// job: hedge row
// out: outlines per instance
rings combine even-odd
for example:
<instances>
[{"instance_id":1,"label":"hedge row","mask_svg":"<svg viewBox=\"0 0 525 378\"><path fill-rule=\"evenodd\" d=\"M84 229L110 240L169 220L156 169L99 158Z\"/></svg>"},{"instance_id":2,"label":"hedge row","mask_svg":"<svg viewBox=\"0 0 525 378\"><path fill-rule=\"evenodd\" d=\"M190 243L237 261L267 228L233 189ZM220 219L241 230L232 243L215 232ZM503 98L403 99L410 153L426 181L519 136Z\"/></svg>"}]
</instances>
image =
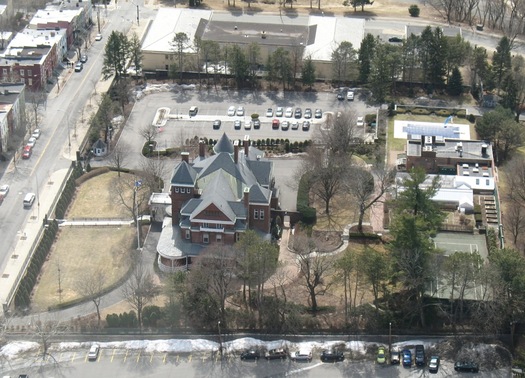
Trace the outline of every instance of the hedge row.
<instances>
[{"instance_id":1,"label":"hedge row","mask_svg":"<svg viewBox=\"0 0 525 378\"><path fill-rule=\"evenodd\" d=\"M67 210L75 194L76 188L76 180L83 174L83 170L80 164L72 163L76 165L75 166L72 173L69 178L61 194L56 206L55 211L55 219L64 219Z\"/></svg>"},{"instance_id":2,"label":"hedge row","mask_svg":"<svg viewBox=\"0 0 525 378\"><path fill-rule=\"evenodd\" d=\"M108 328L133 328L138 326L138 319L136 314L133 310L128 313L126 312L119 314L114 313L106 315L106 322Z\"/></svg>"},{"instance_id":3,"label":"hedge row","mask_svg":"<svg viewBox=\"0 0 525 378\"><path fill-rule=\"evenodd\" d=\"M316 209L309 206L309 198L310 186L311 184L308 176L306 174L301 177L298 188L297 197L297 209L299 213L301 213L302 218L302 222L306 224L314 224L316 221Z\"/></svg>"},{"instance_id":4,"label":"hedge row","mask_svg":"<svg viewBox=\"0 0 525 378\"><path fill-rule=\"evenodd\" d=\"M31 293L37 281L38 276L43 265L54 242L58 229L58 222L55 220L49 222L43 233L42 237L32 256L29 264L24 275L21 280L14 298L16 308L24 308L29 306Z\"/></svg>"},{"instance_id":5,"label":"hedge row","mask_svg":"<svg viewBox=\"0 0 525 378\"><path fill-rule=\"evenodd\" d=\"M429 115L434 114L438 116L446 117L451 116L456 116L460 118L466 118L466 109L450 109L430 108L426 108L406 106L407 107L398 105L395 114L403 114L410 113L416 115Z\"/></svg>"},{"instance_id":6,"label":"hedge row","mask_svg":"<svg viewBox=\"0 0 525 378\"><path fill-rule=\"evenodd\" d=\"M75 182L76 186L79 186L88 180L92 178L106 173L110 171L110 168L106 167L100 167L91 170L78 178L77 178Z\"/></svg>"}]
</instances>

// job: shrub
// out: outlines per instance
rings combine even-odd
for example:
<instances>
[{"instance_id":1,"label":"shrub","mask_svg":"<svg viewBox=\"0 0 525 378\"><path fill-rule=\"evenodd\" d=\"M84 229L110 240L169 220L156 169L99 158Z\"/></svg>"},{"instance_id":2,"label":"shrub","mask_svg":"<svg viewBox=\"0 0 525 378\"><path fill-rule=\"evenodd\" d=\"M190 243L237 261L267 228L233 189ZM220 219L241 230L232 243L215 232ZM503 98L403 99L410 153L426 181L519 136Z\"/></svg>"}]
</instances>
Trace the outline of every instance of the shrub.
<instances>
[{"instance_id":1,"label":"shrub","mask_svg":"<svg viewBox=\"0 0 525 378\"><path fill-rule=\"evenodd\" d=\"M461 109L457 111L456 112L456 116L460 118L466 118L466 111L465 109Z\"/></svg>"},{"instance_id":2,"label":"shrub","mask_svg":"<svg viewBox=\"0 0 525 378\"><path fill-rule=\"evenodd\" d=\"M309 201L310 181L307 175L303 175L300 180L298 188L297 199L297 210L301 213L302 217L302 221L307 224L311 224L315 223L316 219L316 209L309 206Z\"/></svg>"},{"instance_id":3,"label":"shrub","mask_svg":"<svg viewBox=\"0 0 525 378\"><path fill-rule=\"evenodd\" d=\"M418 5L413 4L415 5L411 5L408 10L411 17L419 17L420 13L420 10L418 6Z\"/></svg>"}]
</instances>

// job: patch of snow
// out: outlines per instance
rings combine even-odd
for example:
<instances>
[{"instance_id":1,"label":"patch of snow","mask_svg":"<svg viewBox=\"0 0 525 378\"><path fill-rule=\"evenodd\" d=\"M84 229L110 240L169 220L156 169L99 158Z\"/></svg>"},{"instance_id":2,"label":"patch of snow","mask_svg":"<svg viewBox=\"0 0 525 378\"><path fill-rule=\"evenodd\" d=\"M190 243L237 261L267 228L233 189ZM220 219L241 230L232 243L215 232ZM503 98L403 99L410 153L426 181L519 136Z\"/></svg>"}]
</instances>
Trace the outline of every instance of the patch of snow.
<instances>
[{"instance_id":1,"label":"patch of snow","mask_svg":"<svg viewBox=\"0 0 525 378\"><path fill-rule=\"evenodd\" d=\"M39 344L35 342L25 341L18 341L12 342L7 344L0 349L0 357L3 357L7 359L11 359L16 358L20 354L26 352L37 350L39 349Z\"/></svg>"}]
</instances>

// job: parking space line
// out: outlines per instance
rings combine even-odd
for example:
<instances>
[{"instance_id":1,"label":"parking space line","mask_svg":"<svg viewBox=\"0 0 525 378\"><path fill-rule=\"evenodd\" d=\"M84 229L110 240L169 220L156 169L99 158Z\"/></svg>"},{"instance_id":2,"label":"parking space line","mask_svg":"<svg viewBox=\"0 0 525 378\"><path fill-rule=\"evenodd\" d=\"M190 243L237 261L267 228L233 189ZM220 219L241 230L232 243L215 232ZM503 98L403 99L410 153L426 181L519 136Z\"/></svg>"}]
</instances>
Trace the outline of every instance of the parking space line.
<instances>
[{"instance_id":1,"label":"parking space line","mask_svg":"<svg viewBox=\"0 0 525 378\"><path fill-rule=\"evenodd\" d=\"M71 359L71 362L74 362L76 356L76 352L73 352Z\"/></svg>"},{"instance_id":2,"label":"parking space line","mask_svg":"<svg viewBox=\"0 0 525 378\"><path fill-rule=\"evenodd\" d=\"M180 358L178 354L176 357L176 363L179 363L179 360Z\"/></svg>"},{"instance_id":3,"label":"parking space line","mask_svg":"<svg viewBox=\"0 0 525 378\"><path fill-rule=\"evenodd\" d=\"M154 353L151 353L150 362L151 363L153 359L154 355Z\"/></svg>"},{"instance_id":4,"label":"parking space line","mask_svg":"<svg viewBox=\"0 0 525 378\"><path fill-rule=\"evenodd\" d=\"M116 351L116 349L113 349L113 352L111 357L110 362L113 362Z\"/></svg>"},{"instance_id":5,"label":"parking space line","mask_svg":"<svg viewBox=\"0 0 525 378\"><path fill-rule=\"evenodd\" d=\"M188 362L191 362L192 360L192 355L189 355Z\"/></svg>"},{"instance_id":6,"label":"parking space line","mask_svg":"<svg viewBox=\"0 0 525 378\"><path fill-rule=\"evenodd\" d=\"M165 364L166 362L167 354L166 352L163 359L163 363Z\"/></svg>"},{"instance_id":7,"label":"parking space line","mask_svg":"<svg viewBox=\"0 0 525 378\"><path fill-rule=\"evenodd\" d=\"M126 350L126 353L124 358L124 362L126 362L129 351L130 350Z\"/></svg>"},{"instance_id":8,"label":"parking space line","mask_svg":"<svg viewBox=\"0 0 525 378\"><path fill-rule=\"evenodd\" d=\"M84 360L86 363L88 360L88 356L86 353Z\"/></svg>"},{"instance_id":9,"label":"parking space line","mask_svg":"<svg viewBox=\"0 0 525 378\"><path fill-rule=\"evenodd\" d=\"M138 363L140 360L141 355L141 351L139 349L139 353L138 353L136 362Z\"/></svg>"}]
</instances>

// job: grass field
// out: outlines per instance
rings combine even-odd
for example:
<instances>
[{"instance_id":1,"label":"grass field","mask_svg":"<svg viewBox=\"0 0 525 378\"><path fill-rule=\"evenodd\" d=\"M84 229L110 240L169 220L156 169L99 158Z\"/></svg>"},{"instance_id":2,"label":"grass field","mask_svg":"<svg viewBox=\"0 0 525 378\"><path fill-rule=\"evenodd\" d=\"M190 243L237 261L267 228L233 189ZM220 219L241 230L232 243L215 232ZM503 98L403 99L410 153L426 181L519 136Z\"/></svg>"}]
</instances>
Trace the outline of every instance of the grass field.
<instances>
[{"instance_id":1,"label":"grass field","mask_svg":"<svg viewBox=\"0 0 525 378\"><path fill-rule=\"evenodd\" d=\"M108 218L131 219L133 215L123 206L114 189L116 185L117 180L119 180L117 173L112 171L92 178L83 183L78 190L76 197L67 214L67 219L80 218ZM126 180L133 180L133 175L121 173L121 179ZM131 204L133 192L130 189L126 196L126 202Z\"/></svg>"},{"instance_id":2,"label":"grass field","mask_svg":"<svg viewBox=\"0 0 525 378\"><path fill-rule=\"evenodd\" d=\"M130 255L131 248L134 237L134 227L125 226L120 228L72 227L61 228L56 242L48 260L44 265L39 282L34 292L33 306L44 311L50 306L59 304L58 279L59 268L62 292L60 301L64 302L80 298L77 291L78 283L81 278L98 271L104 272L106 282L104 286L109 287L122 278L128 270L131 262Z\"/></svg>"}]
</instances>

